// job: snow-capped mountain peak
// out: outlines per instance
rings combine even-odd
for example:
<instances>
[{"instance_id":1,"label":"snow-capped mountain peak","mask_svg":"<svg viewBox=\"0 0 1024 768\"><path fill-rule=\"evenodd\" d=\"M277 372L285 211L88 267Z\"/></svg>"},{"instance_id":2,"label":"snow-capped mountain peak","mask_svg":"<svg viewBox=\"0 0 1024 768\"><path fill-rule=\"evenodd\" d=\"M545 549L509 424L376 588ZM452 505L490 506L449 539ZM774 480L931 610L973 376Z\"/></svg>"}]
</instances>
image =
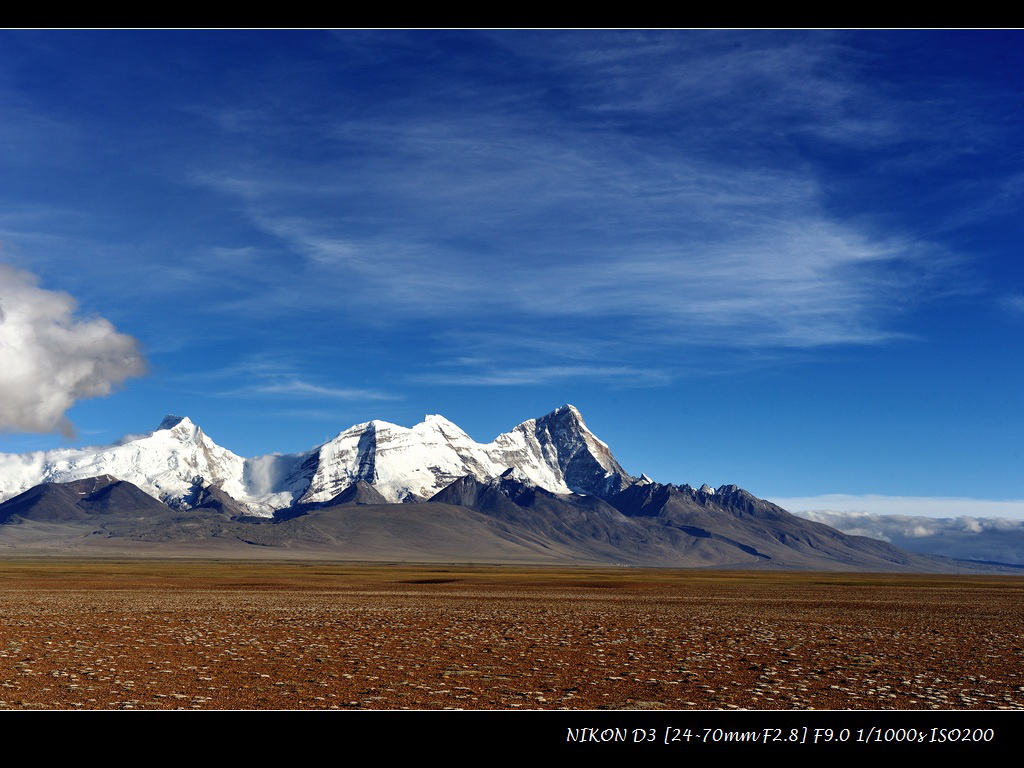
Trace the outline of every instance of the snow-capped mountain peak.
<instances>
[{"instance_id":1,"label":"snow-capped mountain peak","mask_svg":"<svg viewBox=\"0 0 1024 768\"><path fill-rule=\"evenodd\" d=\"M459 440L473 442L467 433L462 430L459 426L441 415L432 414L424 416L424 421L414 427L413 430L419 430L423 432L432 431L439 433L449 439Z\"/></svg>"},{"instance_id":2,"label":"snow-capped mountain peak","mask_svg":"<svg viewBox=\"0 0 1024 768\"><path fill-rule=\"evenodd\" d=\"M421 423L408 428L377 419L352 426L307 453L243 458L216 444L188 417L168 415L152 434L103 448L0 455L0 501L44 482L64 482L106 474L132 483L172 506L189 507L204 489L214 486L248 507L252 513L266 515L297 502L327 502L358 481L370 484L387 500L394 502L429 498L454 481L469 474L483 483L514 470L506 478L561 494L576 493L605 495L633 481L616 462L606 445L588 430L577 408L567 404L542 417L526 421L488 443L478 443L459 427L441 415L427 415Z\"/></svg>"},{"instance_id":3,"label":"snow-capped mountain peak","mask_svg":"<svg viewBox=\"0 0 1024 768\"><path fill-rule=\"evenodd\" d=\"M62 449L46 452L0 455L0 499L9 497L43 482L66 482L106 475L131 482L155 497L173 506L189 506L196 492L205 485L215 485L234 497L242 500L247 496L243 481L245 460L213 442L189 418L169 416L149 435L102 448Z\"/></svg>"},{"instance_id":4,"label":"snow-capped mountain peak","mask_svg":"<svg viewBox=\"0 0 1024 768\"><path fill-rule=\"evenodd\" d=\"M156 431L168 429L166 430L172 429L183 422L187 422L190 426L193 424L189 418L171 414L167 414L163 419L157 429Z\"/></svg>"},{"instance_id":5,"label":"snow-capped mountain peak","mask_svg":"<svg viewBox=\"0 0 1024 768\"><path fill-rule=\"evenodd\" d=\"M597 438L587 427L579 410L573 405L565 405L533 422L533 431L546 456L554 461L562 473L562 483L571 491L588 494L606 495L616 491L632 480L613 457L607 444ZM524 428L529 422L515 429Z\"/></svg>"},{"instance_id":6,"label":"snow-capped mountain peak","mask_svg":"<svg viewBox=\"0 0 1024 768\"><path fill-rule=\"evenodd\" d=\"M357 481L369 482L386 498L394 502L417 498L428 498L459 478L469 474L482 482L502 474L508 467L516 467L530 482L555 493L604 493L618 488L630 480L603 443L588 430L577 408L568 404L543 417L526 421L489 443L477 443L465 431L441 415L429 415L411 428L380 421L356 425L314 450L289 478L288 487L301 491L301 502L326 502Z\"/></svg>"}]
</instances>

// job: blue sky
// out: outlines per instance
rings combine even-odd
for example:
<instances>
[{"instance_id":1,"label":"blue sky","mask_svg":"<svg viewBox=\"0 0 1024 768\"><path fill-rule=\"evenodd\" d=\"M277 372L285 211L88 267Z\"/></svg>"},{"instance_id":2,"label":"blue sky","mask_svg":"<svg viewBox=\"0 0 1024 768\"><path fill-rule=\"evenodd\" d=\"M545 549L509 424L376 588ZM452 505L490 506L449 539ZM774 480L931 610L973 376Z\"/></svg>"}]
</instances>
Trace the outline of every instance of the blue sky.
<instances>
[{"instance_id":1,"label":"blue sky","mask_svg":"<svg viewBox=\"0 0 1024 768\"><path fill-rule=\"evenodd\" d=\"M973 31L0 31L0 301L2 452L101 443L154 429L166 412L190 415L217 442L242 455L305 450L354 423L379 418L410 426L428 413L443 413L480 442L566 402L575 404L628 471L668 482L737 484L764 498L852 495L1024 500L1024 353L1024 237L1024 33Z\"/></svg>"}]
</instances>

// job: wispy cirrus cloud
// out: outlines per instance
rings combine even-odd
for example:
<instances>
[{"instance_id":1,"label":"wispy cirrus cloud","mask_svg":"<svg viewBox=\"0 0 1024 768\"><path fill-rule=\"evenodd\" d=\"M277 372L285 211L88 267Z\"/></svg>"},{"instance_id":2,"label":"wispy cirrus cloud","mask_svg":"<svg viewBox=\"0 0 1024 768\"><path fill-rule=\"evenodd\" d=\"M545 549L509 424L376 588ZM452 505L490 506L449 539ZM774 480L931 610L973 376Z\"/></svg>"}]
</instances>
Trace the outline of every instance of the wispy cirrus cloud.
<instances>
[{"instance_id":1,"label":"wispy cirrus cloud","mask_svg":"<svg viewBox=\"0 0 1024 768\"><path fill-rule=\"evenodd\" d=\"M401 396L368 389L356 389L321 386L297 379L287 379L255 385L247 389L236 390L235 393L250 392L263 395L284 395L307 398L325 398L345 400L390 400L401 399Z\"/></svg>"},{"instance_id":2,"label":"wispy cirrus cloud","mask_svg":"<svg viewBox=\"0 0 1024 768\"><path fill-rule=\"evenodd\" d=\"M220 382L223 386L209 390L210 394L221 397L278 397L302 400L336 401L387 401L403 399L403 395L369 388L334 386L310 380L309 375L303 373L302 360L295 356L264 354L252 355L234 363L204 372L203 378L208 381ZM179 381L189 384L195 378L192 374L178 377Z\"/></svg>"},{"instance_id":3,"label":"wispy cirrus cloud","mask_svg":"<svg viewBox=\"0 0 1024 768\"><path fill-rule=\"evenodd\" d=\"M411 376L412 381L419 383L458 386L512 386L539 385L571 379L585 379L601 381L613 385L626 385L632 387L656 386L668 384L672 378L663 371L624 366L574 365L512 368L480 367L474 364L474 370L463 373L428 373Z\"/></svg>"},{"instance_id":4,"label":"wispy cirrus cloud","mask_svg":"<svg viewBox=\"0 0 1024 768\"><path fill-rule=\"evenodd\" d=\"M698 345L737 349L808 348L839 344L878 344L899 337L904 314L954 289L955 260L929 241L897 226L844 216L829 203L835 192L815 154L801 148L800 136L843 151L906 146L909 135L938 157L949 156L947 136L964 132L934 96L908 99L867 76L871 60L843 33L759 34L721 32L463 33L451 35L344 33L309 41L317 47L346 53L327 68L314 56L237 82L228 76L177 107L194 129L194 142L170 148L160 167L182 169L178 179L218 196L263 236L258 245L201 247L148 267L170 295L219 287L216 300L199 303L196 313L287 318L312 309L371 324L429 323L438 334L473 317L480 325L504 326L514 319L557 326L589 320L590 329L573 328L581 345L614 333L669 349ZM125 253L111 278L139 284L138 260ZM359 83L381 81L379 90L369 94Z\"/></svg>"},{"instance_id":5,"label":"wispy cirrus cloud","mask_svg":"<svg viewBox=\"0 0 1024 768\"><path fill-rule=\"evenodd\" d=\"M733 348L809 348L839 344L877 344L904 336L899 319L914 307L965 289L955 257L932 242L890 224L836 215L821 167L797 149L792 137L803 135L842 149L902 145L933 106L907 104L859 77L858 59L840 35L614 34L486 35L495 69L472 70L457 51L423 78L406 69L395 75L408 86L362 110L328 111L305 136L318 149L316 165L295 158L206 166L193 181L236 200L254 225L300 259L293 286L259 297L265 304L288 300L309 284L344 286L344 308L373 322L426 321L440 329L473 316L480 325L506 325L511 318L553 325L590 320L590 336L601 339L609 329L668 348L704 345ZM243 142L257 130L265 141L270 112L258 119L251 104L229 123L233 137ZM495 71L516 64L524 78L491 88ZM301 300L325 308L336 297L314 292ZM408 37L402 50L414 57L426 49ZM375 55L369 45L361 64Z\"/></svg>"},{"instance_id":6,"label":"wispy cirrus cloud","mask_svg":"<svg viewBox=\"0 0 1024 768\"><path fill-rule=\"evenodd\" d=\"M1014 316L1019 316L1024 315L1024 295L1015 294L1003 297L1002 301L1000 302L1003 309L1010 314Z\"/></svg>"},{"instance_id":7,"label":"wispy cirrus cloud","mask_svg":"<svg viewBox=\"0 0 1024 768\"><path fill-rule=\"evenodd\" d=\"M386 305L385 322L415 318L452 323L472 315L480 322L590 320L599 339L611 323L618 323L617 333L673 346L808 347L845 343L874 344L902 336L894 320L917 303L966 290L964 283L945 282L956 270L956 260L937 246L905 236L877 236L829 219L812 200L782 205L776 191L786 183L749 184L743 204L679 199L672 203L683 210L662 232L590 225L594 231L580 236L561 231L547 240L517 244L499 235L482 255L465 246L433 241L426 233L364 235L341 232L322 221L252 211L253 222L305 259L300 280L289 293L287 280L259 298L263 305L286 299L322 307L337 301L335 295L298 289L307 283L344 285L345 306L356 312ZM656 213L646 209L642 225L645 230L659 230ZM623 198L616 216L642 203ZM563 217L571 221L575 214L566 204Z\"/></svg>"}]
</instances>

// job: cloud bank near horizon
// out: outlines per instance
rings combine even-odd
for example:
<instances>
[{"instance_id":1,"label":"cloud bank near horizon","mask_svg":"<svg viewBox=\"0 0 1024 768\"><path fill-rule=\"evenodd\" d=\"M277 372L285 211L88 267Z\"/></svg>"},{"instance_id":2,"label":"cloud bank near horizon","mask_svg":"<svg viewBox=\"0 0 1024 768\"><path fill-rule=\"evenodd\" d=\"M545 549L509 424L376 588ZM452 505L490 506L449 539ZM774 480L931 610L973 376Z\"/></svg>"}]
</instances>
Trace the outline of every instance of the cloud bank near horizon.
<instances>
[{"instance_id":1,"label":"cloud bank near horizon","mask_svg":"<svg viewBox=\"0 0 1024 768\"><path fill-rule=\"evenodd\" d=\"M768 500L793 513L802 515L806 512L825 512L837 514L889 516L901 515L928 518L974 517L1024 519L1024 500L991 500L961 497L894 496L875 494L856 495L848 494L825 494L816 496L798 497L773 497Z\"/></svg>"},{"instance_id":2,"label":"cloud bank near horizon","mask_svg":"<svg viewBox=\"0 0 1024 768\"><path fill-rule=\"evenodd\" d=\"M1024 519L992 518L965 516L950 518L936 518L901 514L883 515L864 512L844 512L819 510L795 512L798 516L828 525L850 535L865 536L885 541L913 552L963 559L1018 564L1024 564Z\"/></svg>"}]
</instances>

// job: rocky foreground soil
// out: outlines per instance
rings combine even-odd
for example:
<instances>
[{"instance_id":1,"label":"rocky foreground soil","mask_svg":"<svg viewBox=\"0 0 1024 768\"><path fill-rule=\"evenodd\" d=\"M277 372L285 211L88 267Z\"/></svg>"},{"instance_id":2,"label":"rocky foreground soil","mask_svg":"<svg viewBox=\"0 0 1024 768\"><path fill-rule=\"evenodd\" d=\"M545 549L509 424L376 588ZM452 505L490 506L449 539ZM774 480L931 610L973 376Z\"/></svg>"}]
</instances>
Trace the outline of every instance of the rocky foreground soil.
<instances>
[{"instance_id":1,"label":"rocky foreground soil","mask_svg":"<svg viewBox=\"0 0 1024 768\"><path fill-rule=\"evenodd\" d=\"M1024 709L1024 579L1018 577L922 576L602 570L156 562L0 562L0 709Z\"/></svg>"}]
</instances>

